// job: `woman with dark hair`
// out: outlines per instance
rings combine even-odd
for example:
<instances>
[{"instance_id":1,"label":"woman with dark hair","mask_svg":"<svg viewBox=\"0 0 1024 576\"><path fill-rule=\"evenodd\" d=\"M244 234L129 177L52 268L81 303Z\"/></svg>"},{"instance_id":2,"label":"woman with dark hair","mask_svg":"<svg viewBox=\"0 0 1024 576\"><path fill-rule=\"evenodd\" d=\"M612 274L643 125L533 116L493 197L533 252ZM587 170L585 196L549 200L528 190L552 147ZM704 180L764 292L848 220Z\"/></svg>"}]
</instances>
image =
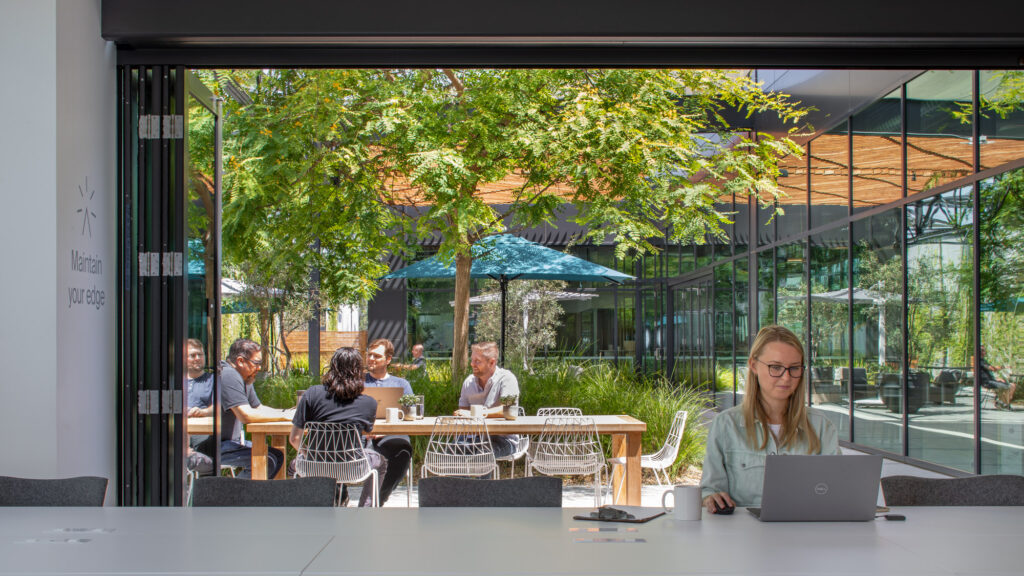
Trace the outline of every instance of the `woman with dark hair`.
<instances>
[{"instance_id":1,"label":"woman with dark hair","mask_svg":"<svg viewBox=\"0 0 1024 576\"><path fill-rule=\"evenodd\" d=\"M349 346L336 350L323 377L321 386L313 386L303 394L298 403L289 440L296 449L300 448L304 427L307 422L319 422L353 424L367 434L373 427L377 406L377 400L362 393L364 388L363 361L358 351ZM371 444L365 442L364 447L371 466L377 470L378 483L383 478L388 464L378 453L372 450ZM371 505L373 476L369 476L364 483L359 503L360 507Z\"/></svg>"},{"instance_id":2,"label":"woman with dark hair","mask_svg":"<svg viewBox=\"0 0 1024 576\"><path fill-rule=\"evenodd\" d=\"M837 430L821 412L806 406L805 360L802 343L793 332L783 326L766 326L760 330L752 345L748 361L746 387L741 405L726 410L716 416L709 430L701 482L703 504L711 514L738 506L761 506L761 501L765 461L767 454L839 454Z\"/></svg>"}]
</instances>

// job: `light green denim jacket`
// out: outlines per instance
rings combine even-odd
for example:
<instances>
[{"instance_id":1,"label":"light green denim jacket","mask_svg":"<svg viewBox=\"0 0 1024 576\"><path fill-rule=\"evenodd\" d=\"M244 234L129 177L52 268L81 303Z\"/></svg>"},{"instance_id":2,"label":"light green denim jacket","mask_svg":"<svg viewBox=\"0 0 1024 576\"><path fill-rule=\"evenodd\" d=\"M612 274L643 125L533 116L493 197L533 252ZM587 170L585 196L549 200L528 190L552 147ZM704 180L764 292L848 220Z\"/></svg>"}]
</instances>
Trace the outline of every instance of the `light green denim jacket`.
<instances>
[{"instance_id":1,"label":"light green denim jacket","mask_svg":"<svg viewBox=\"0 0 1024 576\"><path fill-rule=\"evenodd\" d=\"M769 435L765 449L761 450L749 446L741 406L736 406L718 414L712 422L708 435L701 482L702 498L717 492L727 492L739 507L761 506L764 470L766 456L772 454L807 454L806 443L802 442L779 449L773 436ZM808 408L808 420L821 441L821 454L840 454L836 428L822 413L812 408ZM759 426L757 436L759 445L764 431Z\"/></svg>"}]
</instances>

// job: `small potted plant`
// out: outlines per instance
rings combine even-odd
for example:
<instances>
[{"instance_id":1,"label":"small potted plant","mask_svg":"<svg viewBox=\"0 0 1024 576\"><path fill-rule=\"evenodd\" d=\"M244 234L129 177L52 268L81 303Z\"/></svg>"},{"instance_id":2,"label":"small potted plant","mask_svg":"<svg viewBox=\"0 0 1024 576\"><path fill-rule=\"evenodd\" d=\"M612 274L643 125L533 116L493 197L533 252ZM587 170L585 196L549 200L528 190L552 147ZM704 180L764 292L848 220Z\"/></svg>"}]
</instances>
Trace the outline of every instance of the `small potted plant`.
<instances>
[{"instance_id":1,"label":"small potted plant","mask_svg":"<svg viewBox=\"0 0 1024 576\"><path fill-rule=\"evenodd\" d=\"M503 406L503 417L507 420L515 420L518 416L518 407L517 405L518 395L508 395L500 397L500 400Z\"/></svg>"},{"instance_id":2,"label":"small potted plant","mask_svg":"<svg viewBox=\"0 0 1024 576\"><path fill-rule=\"evenodd\" d=\"M415 420L417 415L416 413L417 397L411 394L404 394L399 399L399 403L402 407L404 414L404 419L407 421Z\"/></svg>"}]
</instances>

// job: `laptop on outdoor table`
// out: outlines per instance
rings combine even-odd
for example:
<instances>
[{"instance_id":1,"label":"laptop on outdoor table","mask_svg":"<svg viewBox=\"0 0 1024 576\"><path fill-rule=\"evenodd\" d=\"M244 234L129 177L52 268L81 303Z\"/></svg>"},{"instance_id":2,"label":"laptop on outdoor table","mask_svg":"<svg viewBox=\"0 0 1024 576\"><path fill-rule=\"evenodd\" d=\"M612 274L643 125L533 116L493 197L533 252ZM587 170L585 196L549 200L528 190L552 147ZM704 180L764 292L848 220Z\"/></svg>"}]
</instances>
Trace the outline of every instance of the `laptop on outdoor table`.
<instances>
[{"instance_id":1,"label":"laptop on outdoor table","mask_svg":"<svg viewBox=\"0 0 1024 576\"><path fill-rule=\"evenodd\" d=\"M867 521L875 518L882 462L882 457L875 455L769 455L766 459L761 508L752 507L747 510L760 520L766 522Z\"/></svg>"},{"instance_id":2,"label":"laptop on outdoor table","mask_svg":"<svg viewBox=\"0 0 1024 576\"><path fill-rule=\"evenodd\" d=\"M368 387L364 388L363 394L371 397L377 400L376 419L386 419L386 408L400 408L399 399L403 394L404 390L402 387Z\"/></svg>"}]
</instances>

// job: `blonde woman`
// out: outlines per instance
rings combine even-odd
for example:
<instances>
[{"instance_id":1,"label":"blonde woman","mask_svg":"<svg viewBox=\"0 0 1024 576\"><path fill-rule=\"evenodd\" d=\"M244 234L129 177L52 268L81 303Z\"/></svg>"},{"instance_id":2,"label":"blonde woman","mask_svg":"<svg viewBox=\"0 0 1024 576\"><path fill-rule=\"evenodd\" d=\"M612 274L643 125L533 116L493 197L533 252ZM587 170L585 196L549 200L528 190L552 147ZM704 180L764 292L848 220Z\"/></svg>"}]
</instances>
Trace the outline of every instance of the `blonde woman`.
<instances>
[{"instance_id":1,"label":"blonde woman","mask_svg":"<svg viewBox=\"0 0 1024 576\"><path fill-rule=\"evenodd\" d=\"M703 503L708 512L730 511L737 506L748 507L761 505L765 457L770 454L839 454L837 432L833 424L821 413L806 406L805 359L801 342L793 332L783 326L766 326L760 330L753 343L748 361L748 376L742 404L724 411L714 419L709 430L701 483Z\"/></svg>"}]
</instances>

